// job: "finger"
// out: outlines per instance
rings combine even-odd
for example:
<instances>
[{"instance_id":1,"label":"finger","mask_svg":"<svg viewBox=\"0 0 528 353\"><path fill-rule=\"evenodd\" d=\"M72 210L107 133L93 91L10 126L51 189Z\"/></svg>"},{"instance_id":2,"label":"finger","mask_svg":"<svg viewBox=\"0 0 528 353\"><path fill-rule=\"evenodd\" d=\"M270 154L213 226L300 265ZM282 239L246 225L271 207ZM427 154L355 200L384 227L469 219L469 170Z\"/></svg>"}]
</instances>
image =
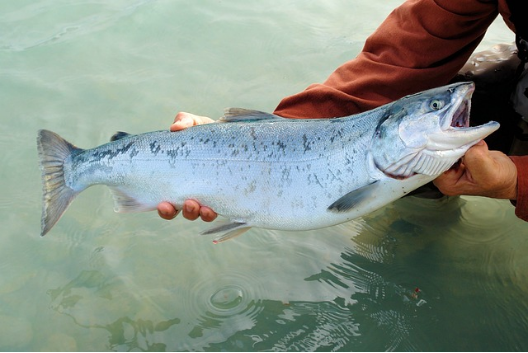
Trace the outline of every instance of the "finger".
<instances>
[{"instance_id":1,"label":"finger","mask_svg":"<svg viewBox=\"0 0 528 353\"><path fill-rule=\"evenodd\" d=\"M495 198L514 199L517 195L517 170L510 158L503 153L498 151L489 151L487 145L479 145L471 148L466 154L465 161L469 170L471 170L471 180L477 188L477 195L486 196Z\"/></svg>"},{"instance_id":2,"label":"finger","mask_svg":"<svg viewBox=\"0 0 528 353\"><path fill-rule=\"evenodd\" d=\"M433 184L445 195L451 196L458 195L458 188L460 183L464 182L466 169L463 164L458 164L458 165L448 170L442 174L433 181Z\"/></svg>"},{"instance_id":3,"label":"finger","mask_svg":"<svg viewBox=\"0 0 528 353\"><path fill-rule=\"evenodd\" d=\"M497 172L495 162L491 156L490 152L487 145L483 140L468 150L463 158L464 163L469 171L468 178L472 182L479 184L483 182L486 183L491 178L495 176Z\"/></svg>"},{"instance_id":4,"label":"finger","mask_svg":"<svg viewBox=\"0 0 528 353\"><path fill-rule=\"evenodd\" d=\"M158 206L157 208L159 216L164 219L168 220L172 220L173 219L177 216L178 212L174 206L168 202L161 202Z\"/></svg>"},{"instance_id":5,"label":"finger","mask_svg":"<svg viewBox=\"0 0 528 353\"><path fill-rule=\"evenodd\" d=\"M199 203L194 200L185 200L183 208L182 213L185 218L189 220L196 220L200 215L200 207Z\"/></svg>"},{"instance_id":6,"label":"finger","mask_svg":"<svg viewBox=\"0 0 528 353\"><path fill-rule=\"evenodd\" d=\"M174 122L170 127L170 131L179 131L195 125L196 116L192 114L184 112L179 112L176 116Z\"/></svg>"},{"instance_id":7,"label":"finger","mask_svg":"<svg viewBox=\"0 0 528 353\"><path fill-rule=\"evenodd\" d=\"M208 222L214 221L217 217L217 214L213 210L208 207L204 206L203 205L200 209L200 215L203 221Z\"/></svg>"}]
</instances>

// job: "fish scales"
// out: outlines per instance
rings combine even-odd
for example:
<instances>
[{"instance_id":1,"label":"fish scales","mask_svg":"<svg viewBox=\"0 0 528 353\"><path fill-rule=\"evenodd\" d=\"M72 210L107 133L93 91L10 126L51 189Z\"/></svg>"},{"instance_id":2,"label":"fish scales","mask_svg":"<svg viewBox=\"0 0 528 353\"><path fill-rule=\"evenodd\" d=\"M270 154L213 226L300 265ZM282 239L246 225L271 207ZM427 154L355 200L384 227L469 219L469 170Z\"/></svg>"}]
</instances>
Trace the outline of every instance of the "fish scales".
<instances>
[{"instance_id":1,"label":"fish scales","mask_svg":"<svg viewBox=\"0 0 528 353\"><path fill-rule=\"evenodd\" d=\"M192 127L179 132L159 131L135 135L115 134L111 142L92 149L78 149L55 134L45 130L39 131L38 144L44 183L44 201L42 223L43 235L54 225L74 197L88 187L98 184L108 185L114 193L117 212L133 212L153 210L162 201L168 201L180 209L186 199L193 199L211 208L229 221L205 233L218 233L221 241L237 235L251 227L288 230L305 230L325 227L353 219L389 203L433 179L453 164L472 145L498 127L496 123L474 128L468 128L469 102L473 85L465 83L448 86L410 96L365 113L342 118L291 120L264 113L239 109L226 115L222 122ZM438 152L428 139L442 138L443 134L449 135L449 148ZM451 127L454 119L465 120L463 129ZM63 180L59 185L46 183L46 179ZM441 108L429 103L434 100L443 101ZM56 160L62 161L62 165L56 166Z\"/></svg>"},{"instance_id":2,"label":"fish scales","mask_svg":"<svg viewBox=\"0 0 528 353\"><path fill-rule=\"evenodd\" d=\"M104 183L142 201L146 210L155 208L160 201L166 200L179 206L188 198L196 199L223 214L227 213L226 206L237 207L235 211L266 219L277 227L301 227L307 223L300 218L309 217L315 208L329 204L346 190L350 190L360 184L366 176L360 173L367 168L356 168L361 161L355 163L353 150L361 149L369 142L367 137L361 138L357 131L374 130L373 119L366 117L351 124L342 119L321 129L321 122L314 120L303 122L287 120L267 124L240 122L200 126L187 131L174 133L162 131L127 137L112 143L81 153L73 159L75 167L69 174L71 189L81 190L93 184ZM365 130L353 129L356 125L362 123L371 125ZM270 196L279 208L270 209ZM339 183L332 183L343 174L348 175ZM221 190L224 195L221 199L216 198L217 190ZM288 222L294 209L298 217ZM154 180L156 184L155 191L149 186ZM312 188L314 192L306 193L306 188ZM240 195L244 196L245 200L240 200Z\"/></svg>"}]
</instances>

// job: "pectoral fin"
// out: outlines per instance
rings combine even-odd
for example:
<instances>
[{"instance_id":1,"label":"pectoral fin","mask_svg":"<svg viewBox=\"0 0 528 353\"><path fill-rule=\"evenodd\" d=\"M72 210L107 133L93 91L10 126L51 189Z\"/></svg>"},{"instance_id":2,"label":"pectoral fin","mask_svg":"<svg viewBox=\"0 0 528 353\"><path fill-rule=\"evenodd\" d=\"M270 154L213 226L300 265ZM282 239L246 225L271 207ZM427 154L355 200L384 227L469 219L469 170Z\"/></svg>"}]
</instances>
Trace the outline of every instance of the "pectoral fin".
<instances>
[{"instance_id":1,"label":"pectoral fin","mask_svg":"<svg viewBox=\"0 0 528 353\"><path fill-rule=\"evenodd\" d=\"M208 230L201 233L203 235L215 234L220 233L219 237L215 238L214 243L216 244L233 238L238 236L242 234L251 228L247 223L241 222L231 222L229 223L224 223L218 226L216 226Z\"/></svg>"},{"instance_id":2,"label":"pectoral fin","mask_svg":"<svg viewBox=\"0 0 528 353\"><path fill-rule=\"evenodd\" d=\"M374 192L377 188L379 180L376 180L371 183L354 190L348 193L333 203L328 207L328 210L334 212L346 212L355 207L366 200L372 197Z\"/></svg>"}]
</instances>

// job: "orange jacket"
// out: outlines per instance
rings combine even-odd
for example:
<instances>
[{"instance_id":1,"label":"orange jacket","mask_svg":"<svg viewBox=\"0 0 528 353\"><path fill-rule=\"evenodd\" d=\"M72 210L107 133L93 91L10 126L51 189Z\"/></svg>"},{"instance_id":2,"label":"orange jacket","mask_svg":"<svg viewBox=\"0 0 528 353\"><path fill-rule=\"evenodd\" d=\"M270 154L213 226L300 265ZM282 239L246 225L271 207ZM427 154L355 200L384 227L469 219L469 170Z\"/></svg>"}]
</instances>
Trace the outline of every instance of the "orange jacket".
<instances>
[{"instance_id":1,"label":"orange jacket","mask_svg":"<svg viewBox=\"0 0 528 353\"><path fill-rule=\"evenodd\" d=\"M290 118L328 118L346 116L372 109L412 93L447 84L454 77L467 61L482 39L489 26L500 13L510 29L514 30L506 0L408 0L392 12L388 17L367 40L361 53L354 59L345 63L332 73L324 83L311 85L305 90L297 94L284 98L276 109L275 114ZM528 157L512 158L518 169L518 197L516 209L516 215L528 222Z\"/></svg>"}]
</instances>

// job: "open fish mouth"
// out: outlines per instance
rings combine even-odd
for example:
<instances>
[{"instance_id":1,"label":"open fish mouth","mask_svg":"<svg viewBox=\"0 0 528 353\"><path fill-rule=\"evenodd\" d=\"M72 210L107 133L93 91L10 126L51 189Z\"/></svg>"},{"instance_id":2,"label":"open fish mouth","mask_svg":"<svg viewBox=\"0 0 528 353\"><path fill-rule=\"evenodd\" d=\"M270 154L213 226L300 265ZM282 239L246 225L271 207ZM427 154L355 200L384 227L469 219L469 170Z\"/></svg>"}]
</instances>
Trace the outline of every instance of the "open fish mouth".
<instances>
[{"instance_id":1,"label":"open fish mouth","mask_svg":"<svg viewBox=\"0 0 528 353\"><path fill-rule=\"evenodd\" d=\"M469 122L471 101L468 99L462 102L458 107L453 115L453 117L451 123L451 127L458 128L468 128L469 126Z\"/></svg>"},{"instance_id":2,"label":"open fish mouth","mask_svg":"<svg viewBox=\"0 0 528 353\"><path fill-rule=\"evenodd\" d=\"M477 126L470 126L470 120L471 98L475 88L474 82L467 83L461 83L451 89L459 91L452 93L457 95L449 110L445 112L446 117L441 128L441 132L432 134L429 137L430 144L429 149L438 151L457 150L461 148L468 148L487 136L499 128L499 123L492 121L485 124Z\"/></svg>"},{"instance_id":3,"label":"open fish mouth","mask_svg":"<svg viewBox=\"0 0 528 353\"><path fill-rule=\"evenodd\" d=\"M454 103L453 106L448 114L451 114L451 118L450 125L444 131L448 135L444 135L444 139L448 136L455 139L461 147L467 147L468 145L472 145L483 139L493 132L498 129L500 125L497 122L491 121L485 124L477 126L470 126L470 120L471 98L475 88L474 82L468 82L454 89L459 89L460 94ZM447 145L444 147L455 148L456 143L451 146Z\"/></svg>"},{"instance_id":4,"label":"open fish mouth","mask_svg":"<svg viewBox=\"0 0 528 353\"><path fill-rule=\"evenodd\" d=\"M474 91L475 87L473 83L471 83L464 86L466 91L458 100L454 105L456 109L453 114L450 126L453 128L469 128L470 115L471 103L471 97Z\"/></svg>"}]
</instances>

